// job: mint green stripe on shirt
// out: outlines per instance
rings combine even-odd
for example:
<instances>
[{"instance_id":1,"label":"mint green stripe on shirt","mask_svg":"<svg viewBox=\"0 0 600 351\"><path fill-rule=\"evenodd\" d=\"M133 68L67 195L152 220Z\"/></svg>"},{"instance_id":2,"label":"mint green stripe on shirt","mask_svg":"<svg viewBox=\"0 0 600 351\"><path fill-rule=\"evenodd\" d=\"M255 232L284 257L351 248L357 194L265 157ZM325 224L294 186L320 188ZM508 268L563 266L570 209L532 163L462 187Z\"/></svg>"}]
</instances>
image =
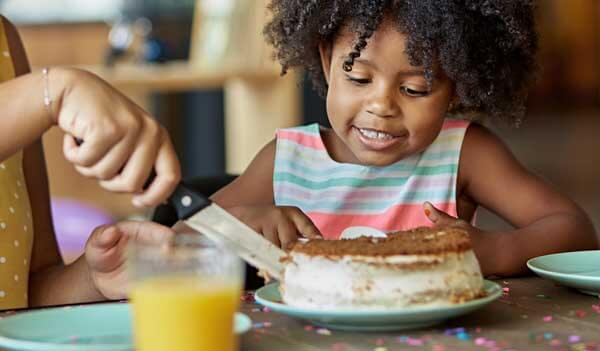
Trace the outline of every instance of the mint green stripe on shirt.
<instances>
[{"instance_id":1,"label":"mint green stripe on shirt","mask_svg":"<svg viewBox=\"0 0 600 351\"><path fill-rule=\"evenodd\" d=\"M362 187L380 187L401 186L405 184L409 177L384 177L372 179L365 179L349 177L336 177L333 172L330 179L323 181L314 181L300 177L288 172L279 172L276 168L273 178L274 181L283 181L292 183L310 189L322 189L339 186ZM457 164L444 165L431 167L418 167L414 170L413 175L428 175L451 174L457 170Z\"/></svg>"}]
</instances>

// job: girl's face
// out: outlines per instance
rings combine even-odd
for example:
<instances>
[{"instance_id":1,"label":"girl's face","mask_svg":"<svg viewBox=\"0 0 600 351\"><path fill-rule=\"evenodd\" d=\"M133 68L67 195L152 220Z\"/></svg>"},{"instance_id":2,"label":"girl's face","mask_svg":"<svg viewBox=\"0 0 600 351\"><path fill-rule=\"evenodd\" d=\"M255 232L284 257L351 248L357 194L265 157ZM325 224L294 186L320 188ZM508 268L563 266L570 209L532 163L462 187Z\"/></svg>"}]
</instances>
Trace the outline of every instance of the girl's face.
<instances>
[{"instance_id":1,"label":"girl's face","mask_svg":"<svg viewBox=\"0 0 600 351\"><path fill-rule=\"evenodd\" d=\"M356 35L344 28L330 47L322 45L320 49L323 67L328 84L327 103L327 111L330 122L338 138L330 142L332 157L338 161L378 166L385 166L423 150L432 143L439 133L453 93L452 82L440 72L436 74L432 85L429 89L421 68L410 65L408 57L405 53L405 35L401 34L389 21L384 21L368 42L367 46L361 51L361 56L356 58L351 72L345 72L342 67L356 40Z\"/></svg>"}]
</instances>

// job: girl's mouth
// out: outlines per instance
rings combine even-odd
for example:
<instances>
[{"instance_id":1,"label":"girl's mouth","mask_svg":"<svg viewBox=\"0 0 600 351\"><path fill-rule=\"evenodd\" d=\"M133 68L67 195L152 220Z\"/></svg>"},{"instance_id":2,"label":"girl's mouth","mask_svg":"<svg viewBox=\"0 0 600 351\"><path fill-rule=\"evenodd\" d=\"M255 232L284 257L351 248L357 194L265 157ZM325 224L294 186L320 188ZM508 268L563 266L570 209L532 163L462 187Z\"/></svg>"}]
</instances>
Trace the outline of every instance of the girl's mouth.
<instances>
[{"instance_id":1,"label":"girl's mouth","mask_svg":"<svg viewBox=\"0 0 600 351\"><path fill-rule=\"evenodd\" d=\"M398 136L394 135L381 131L373 129L367 128L360 128L353 125L352 129L357 135L362 144L369 149L377 151L383 150L393 146L405 140L405 136Z\"/></svg>"}]
</instances>

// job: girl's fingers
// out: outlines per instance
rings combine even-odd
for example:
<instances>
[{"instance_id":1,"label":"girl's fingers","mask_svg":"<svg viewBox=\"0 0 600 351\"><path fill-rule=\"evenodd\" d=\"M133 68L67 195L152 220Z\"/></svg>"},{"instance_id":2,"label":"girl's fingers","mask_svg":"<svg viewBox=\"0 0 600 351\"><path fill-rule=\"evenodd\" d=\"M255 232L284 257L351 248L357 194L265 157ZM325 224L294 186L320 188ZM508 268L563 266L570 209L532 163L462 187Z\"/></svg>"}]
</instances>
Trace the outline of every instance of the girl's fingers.
<instances>
[{"instance_id":1,"label":"girl's fingers","mask_svg":"<svg viewBox=\"0 0 600 351\"><path fill-rule=\"evenodd\" d=\"M264 237L278 247L281 247L281 243L277 232L277 227L272 226L268 226L263 228L262 233Z\"/></svg>"},{"instance_id":2,"label":"girl's fingers","mask_svg":"<svg viewBox=\"0 0 600 351\"><path fill-rule=\"evenodd\" d=\"M156 172L156 176L152 182L143 193L135 196L132 201L137 207L148 206L154 206L166 200L172 193L181 179L181 167L173 146L165 131L163 142L158 151L154 168Z\"/></svg>"},{"instance_id":3,"label":"girl's fingers","mask_svg":"<svg viewBox=\"0 0 600 351\"><path fill-rule=\"evenodd\" d=\"M322 236L318 229L310 219L302 212L298 208L293 208L288 212L288 216L292 221L300 234L304 237L310 239L322 239Z\"/></svg>"},{"instance_id":4,"label":"girl's fingers","mask_svg":"<svg viewBox=\"0 0 600 351\"><path fill-rule=\"evenodd\" d=\"M456 225L457 219L438 209L429 202L425 202L423 206L425 215L429 218L429 220L437 227Z\"/></svg>"},{"instance_id":5,"label":"girl's fingers","mask_svg":"<svg viewBox=\"0 0 600 351\"><path fill-rule=\"evenodd\" d=\"M285 250L290 249L293 244L297 241L298 231L296 227L292 221L283 219L277 224L278 237L281 244L281 248Z\"/></svg>"}]
</instances>

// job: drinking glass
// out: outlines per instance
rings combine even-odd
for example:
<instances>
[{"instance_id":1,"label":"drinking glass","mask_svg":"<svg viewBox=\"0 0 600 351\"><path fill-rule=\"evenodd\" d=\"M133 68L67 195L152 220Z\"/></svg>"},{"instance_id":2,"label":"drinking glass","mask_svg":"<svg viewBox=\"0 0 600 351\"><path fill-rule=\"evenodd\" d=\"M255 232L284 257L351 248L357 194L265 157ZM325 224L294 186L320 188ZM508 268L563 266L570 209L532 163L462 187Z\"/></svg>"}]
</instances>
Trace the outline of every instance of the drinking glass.
<instances>
[{"instance_id":1,"label":"drinking glass","mask_svg":"<svg viewBox=\"0 0 600 351\"><path fill-rule=\"evenodd\" d=\"M172 243L166 244L148 243L133 241L128 249L128 272L131 283L130 298L132 305L134 338L137 351L192 350L215 350L234 351L238 349L238 341L234 334L234 315L239 306L243 283L244 267L239 258L224 245L212 241L198 233L181 233L176 235Z\"/></svg>"}]
</instances>

